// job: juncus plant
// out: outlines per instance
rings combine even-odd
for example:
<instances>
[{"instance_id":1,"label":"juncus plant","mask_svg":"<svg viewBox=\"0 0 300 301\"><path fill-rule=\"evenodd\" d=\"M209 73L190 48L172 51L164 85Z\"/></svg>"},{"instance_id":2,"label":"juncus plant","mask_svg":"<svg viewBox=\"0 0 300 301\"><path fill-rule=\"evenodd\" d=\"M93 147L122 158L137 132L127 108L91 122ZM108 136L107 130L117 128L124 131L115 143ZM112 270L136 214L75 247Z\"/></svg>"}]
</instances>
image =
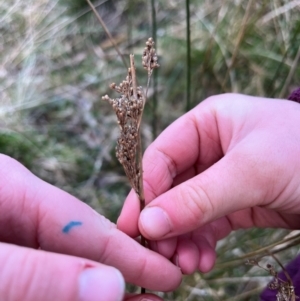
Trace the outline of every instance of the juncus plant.
<instances>
[{"instance_id":1,"label":"juncus plant","mask_svg":"<svg viewBox=\"0 0 300 301\"><path fill-rule=\"evenodd\" d=\"M145 206L145 201L143 183L142 151L141 134L141 122L144 109L147 98L147 94L152 73L154 69L159 67L157 55L154 46L154 42L152 38L149 38L146 43L142 56L142 64L148 73L148 79L145 93L143 87L137 85L136 70L135 71L134 55L130 54L130 66L127 73L126 79L122 81L119 85L112 83L109 87L121 95L118 98L112 99L107 95L103 96L102 99L109 102L116 114L120 130L120 136L117 140L116 153L116 157L122 165L131 185L138 197L140 204L140 210L142 211ZM141 239L141 244L146 247L146 242L143 236ZM142 293L146 291L142 288Z\"/></svg>"}]
</instances>

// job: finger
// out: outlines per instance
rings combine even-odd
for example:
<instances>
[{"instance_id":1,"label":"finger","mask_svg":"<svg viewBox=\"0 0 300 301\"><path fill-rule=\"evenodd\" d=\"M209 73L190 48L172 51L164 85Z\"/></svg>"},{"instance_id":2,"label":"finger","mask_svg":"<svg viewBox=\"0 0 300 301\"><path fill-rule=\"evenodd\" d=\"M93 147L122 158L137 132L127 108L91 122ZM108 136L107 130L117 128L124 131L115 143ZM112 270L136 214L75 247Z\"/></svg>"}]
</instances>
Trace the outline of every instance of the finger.
<instances>
[{"instance_id":1,"label":"finger","mask_svg":"<svg viewBox=\"0 0 300 301\"><path fill-rule=\"evenodd\" d=\"M178 286L181 280L181 274L178 268L171 264L168 260L153 252L142 247L136 242L120 231L110 222L86 205L67 193L42 181L36 177L16 161L4 155L0 155L0 204L1 208L0 225L0 237L2 241L59 253L63 253L83 257L117 267L122 273L127 281L154 290L171 290Z\"/></svg>"},{"instance_id":2,"label":"finger","mask_svg":"<svg viewBox=\"0 0 300 301\"><path fill-rule=\"evenodd\" d=\"M197 267L201 272L205 273L210 271L213 267L215 263L216 257L215 246L216 248L217 241L226 236L230 233L232 229L230 224L226 218L221 218L200 228L193 232L190 239L194 242L198 249L199 253L199 261ZM184 264L184 260L182 260L182 264Z\"/></svg>"},{"instance_id":3,"label":"finger","mask_svg":"<svg viewBox=\"0 0 300 301\"><path fill-rule=\"evenodd\" d=\"M156 252L169 259L172 257L177 246L177 239L176 237L172 237L167 239L158 241L149 241L150 247L150 249Z\"/></svg>"},{"instance_id":4,"label":"finger","mask_svg":"<svg viewBox=\"0 0 300 301\"><path fill-rule=\"evenodd\" d=\"M129 192L129 193L125 201L121 212L119 217L117 221L117 228L128 235L129 236L135 238L139 236L140 234L137 223L138 223L138 218L140 214L140 205L139 200L136 194L133 189ZM144 190L145 188L145 182L144 184ZM148 201L148 197L144 197L147 199Z\"/></svg>"},{"instance_id":5,"label":"finger","mask_svg":"<svg viewBox=\"0 0 300 301\"><path fill-rule=\"evenodd\" d=\"M172 124L149 146L144 155L143 162L143 176L146 202L147 204L159 195L171 188L175 181L181 181L204 170L221 158L223 154L222 147L219 138L219 131L214 115L211 111L210 102L205 101L197 107L177 120ZM133 237L137 236L139 232L137 225L137 221L139 216L139 204L137 198L133 191L128 196L125 202L121 213L117 223L119 229Z\"/></svg>"},{"instance_id":6,"label":"finger","mask_svg":"<svg viewBox=\"0 0 300 301\"><path fill-rule=\"evenodd\" d=\"M201 243L201 247L199 249L199 261L198 268L202 273L206 273L210 271L213 267L215 264L216 259L216 255L215 248L211 247L211 246L206 239L202 239L198 241L198 244Z\"/></svg>"},{"instance_id":7,"label":"finger","mask_svg":"<svg viewBox=\"0 0 300 301\"><path fill-rule=\"evenodd\" d=\"M199 251L195 243L189 239L185 238L182 238L178 240L177 248L176 249L176 253L174 254L173 261L176 265L180 267L183 274L191 274L195 272L198 268L199 260Z\"/></svg>"},{"instance_id":8,"label":"finger","mask_svg":"<svg viewBox=\"0 0 300 301\"><path fill-rule=\"evenodd\" d=\"M54 300L69 301L73 300L84 301L119 301L123 299L125 288L125 283L121 274L117 269L100 264L86 259L34 250L2 243L0 243L0 262L1 266L0 277L0 300L6 300L17 301L21 300L26 301L34 300L39 301L50 301Z\"/></svg>"},{"instance_id":9,"label":"finger","mask_svg":"<svg viewBox=\"0 0 300 301\"><path fill-rule=\"evenodd\" d=\"M184 235L179 236L177 246L174 251L173 262L178 266L179 266L184 274L191 274L197 270L199 270L204 273L209 272L213 267L215 263L216 258L216 254L215 249L217 241L223 238L229 234L232 230L231 225L228 219L224 217L206 225L194 231Z\"/></svg>"},{"instance_id":10,"label":"finger","mask_svg":"<svg viewBox=\"0 0 300 301\"><path fill-rule=\"evenodd\" d=\"M280 194L288 183L282 180L278 186L269 184L278 182L278 177L284 173L284 167L280 164L265 164L266 157L262 158L255 152L252 141L242 143L232 151L204 172L193 178L175 187L153 200L143 211L140 216L139 224L139 228L142 234L147 238L156 240L186 233L196 229L223 216L247 208L252 208L259 205L264 206L268 206L268 202ZM248 215L246 221L250 220L250 224L256 225L255 216ZM276 220L278 226L287 226L286 220ZM268 159L272 158L272 150L268 149Z\"/></svg>"}]
</instances>

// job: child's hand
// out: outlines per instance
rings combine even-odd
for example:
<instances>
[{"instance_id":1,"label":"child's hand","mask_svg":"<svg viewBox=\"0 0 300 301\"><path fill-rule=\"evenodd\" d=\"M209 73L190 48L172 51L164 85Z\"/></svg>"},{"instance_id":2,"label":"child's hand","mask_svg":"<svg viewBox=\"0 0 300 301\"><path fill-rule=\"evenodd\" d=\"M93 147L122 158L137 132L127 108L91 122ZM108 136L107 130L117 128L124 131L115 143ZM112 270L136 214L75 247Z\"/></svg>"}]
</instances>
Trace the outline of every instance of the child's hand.
<instances>
[{"instance_id":1,"label":"child's hand","mask_svg":"<svg viewBox=\"0 0 300 301\"><path fill-rule=\"evenodd\" d=\"M177 120L163 132L145 152L144 161L144 177L146 200L148 205L140 215L138 202L132 191L127 199L118 222L118 228L133 237L137 236L140 231L147 239L154 240L152 248L178 264L184 273L191 273L198 269L203 272L209 271L214 266L216 241L228 235L233 229L254 227L267 227L300 228L300 105L290 101L269 99L233 94L227 94L210 98Z\"/></svg>"},{"instance_id":2,"label":"child's hand","mask_svg":"<svg viewBox=\"0 0 300 301\"><path fill-rule=\"evenodd\" d=\"M55 300L66 301L119 301L123 300L125 285L123 277L129 282L154 290L172 290L179 285L181 278L180 270L160 255L142 247L135 241L117 229L115 225L69 194L39 179L16 161L4 155L0 155L0 293L0 300L25 301L30 300L41 301ZM131 296L125 296L125 300L138 301L142 300L143 296ZM162 299L148 294L147 299L155 301Z\"/></svg>"}]
</instances>

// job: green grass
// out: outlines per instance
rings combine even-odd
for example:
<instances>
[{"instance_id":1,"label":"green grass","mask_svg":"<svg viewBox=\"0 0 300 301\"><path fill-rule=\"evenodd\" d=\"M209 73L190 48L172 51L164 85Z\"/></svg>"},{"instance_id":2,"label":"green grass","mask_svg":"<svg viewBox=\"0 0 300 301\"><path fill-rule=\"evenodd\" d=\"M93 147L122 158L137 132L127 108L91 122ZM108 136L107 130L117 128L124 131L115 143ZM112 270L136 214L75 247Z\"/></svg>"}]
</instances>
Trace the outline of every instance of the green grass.
<instances>
[{"instance_id":1,"label":"green grass","mask_svg":"<svg viewBox=\"0 0 300 301\"><path fill-rule=\"evenodd\" d=\"M129 187L122 170L114 155L114 148L118 131L114 114L108 104L101 101L101 96L106 94L110 83L120 81L126 72L120 59L84 0L31 0L26 2L18 0L0 2L0 151L17 159L42 178L70 192L115 221ZM300 69L298 65L300 35L299 6L294 5L296 1L271 0L253 1L222 1L190 0L190 73L190 105L194 106L209 96L225 92L236 92L261 96L285 98L300 82ZM184 113L186 108L187 70L186 22L185 1L157 0L154 4L156 8L156 37L161 68L157 71L157 84L155 89L150 88L143 135L146 145L169 124ZM215 270L206 275L195 274L186 278L177 292L163 294L165 300L257 300L258 293L257 289L265 278L249 281L262 272L233 260L283 237L287 231L252 229L233 233L218 245L218 264ZM95 1L94 3L123 54L128 55L132 50L139 59L145 40L153 33L150 1L133 0L128 2L124 1ZM284 264L295 255L298 248L291 248L277 255ZM146 75L138 70L139 85L146 82ZM158 102L151 103L153 94Z\"/></svg>"}]
</instances>

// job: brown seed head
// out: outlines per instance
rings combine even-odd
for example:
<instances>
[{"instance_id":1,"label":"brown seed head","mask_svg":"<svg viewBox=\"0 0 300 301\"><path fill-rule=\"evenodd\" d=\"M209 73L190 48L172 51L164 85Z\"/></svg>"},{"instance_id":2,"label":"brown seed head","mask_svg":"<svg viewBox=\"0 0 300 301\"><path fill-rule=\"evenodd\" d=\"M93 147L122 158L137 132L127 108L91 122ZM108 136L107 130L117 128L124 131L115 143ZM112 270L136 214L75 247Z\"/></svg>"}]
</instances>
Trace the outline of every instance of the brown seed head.
<instances>
[{"instance_id":1,"label":"brown seed head","mask_svg":"<svg viewBox=\"0 0 300 301\"><path fill-rule=\"evenodd\" d=\"M159 67L158 60L158 58L155 50L154 45L155 44L152 38L149 38L146 43L146 47L144 49L142 57L142 62L144 69L148 70L148 73L150 76L153 70L154 69Z\"/></svg>"}]
</instances>

